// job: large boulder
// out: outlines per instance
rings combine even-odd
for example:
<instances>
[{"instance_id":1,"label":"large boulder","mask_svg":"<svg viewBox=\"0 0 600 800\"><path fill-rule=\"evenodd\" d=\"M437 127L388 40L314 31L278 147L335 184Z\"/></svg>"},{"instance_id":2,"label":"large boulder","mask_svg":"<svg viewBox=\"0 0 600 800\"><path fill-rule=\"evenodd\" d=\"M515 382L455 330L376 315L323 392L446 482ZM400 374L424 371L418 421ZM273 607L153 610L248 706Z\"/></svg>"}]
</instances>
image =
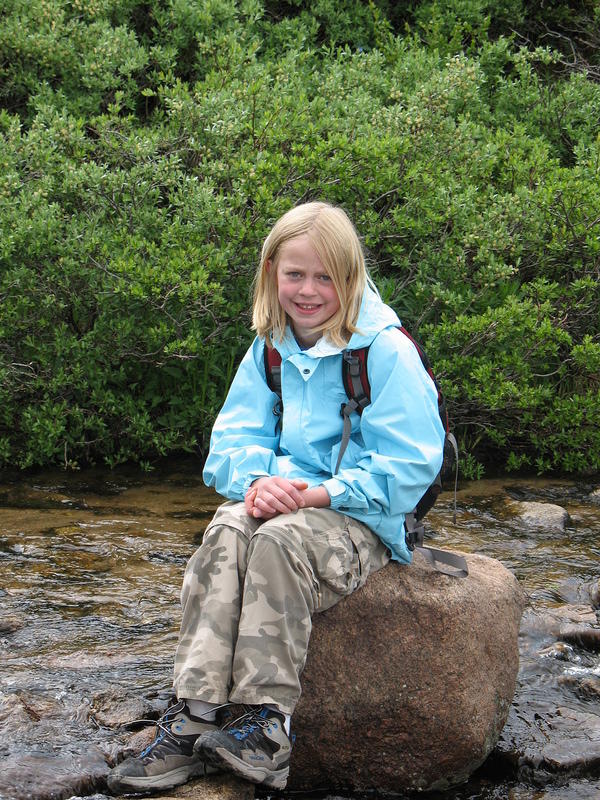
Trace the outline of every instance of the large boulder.
<instances>
[{"instance_id":1,"label":"large boulder","mask_svg":"<svg viewBox=\"0 0 600 800\"><path fill-rule=\"evenodd\" d=\"M365 586L335 607L315 617L307 662L302 679L303 693L293 718L293 731L296 735L288 788L305 790L321 788L361 791L372 789L391 792L444 789L466 780L494 748L509 713L518 670L518 630L526 599L513 574L495 560L478 555L466 555L469 568L468 578L452 578L435 571L418 551L410 568L392 563L369 578Z\"/></svg>"}]
</instances>

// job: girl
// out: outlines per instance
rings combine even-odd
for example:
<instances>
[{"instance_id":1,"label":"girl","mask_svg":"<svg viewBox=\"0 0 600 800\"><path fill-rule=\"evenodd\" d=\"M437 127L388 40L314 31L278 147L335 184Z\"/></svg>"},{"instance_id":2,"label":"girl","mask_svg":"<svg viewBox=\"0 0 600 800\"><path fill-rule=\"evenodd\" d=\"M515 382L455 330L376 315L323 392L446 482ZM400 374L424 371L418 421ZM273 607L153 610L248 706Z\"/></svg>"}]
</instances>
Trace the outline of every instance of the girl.
<instances>
[{"instance_id":1,"label":"girl","mask_svg":"<svg viewBox=\"0 0 600 800\"><path fill-rule=\"evenodd\" d=\"M410 562L403 526L405 514L412 510L441 467L444 433L438 412L436 391L411 341L394 329L401 323L393 310L383 303L368 279L359 237L343 210L318 201L293 208L277 222L265 241L255 283L253 325L258 335L242 361L213 430L203 478L227 499L208 526L202 544L187 565L182 591L183 618L175 661L174 687L179 701L158 721L156 739L138 758L126 760L114 770L108 784L114 789L130 791L167 788L215 770L227 770L253 782L283 789L289 776L290 718L301 692L300 677L305 662L313 613L327 609L363 585L369 574L392 560ZM361 415L353 414L351 437L337 468L343 425L340 408L347 399L342 380L342 350L369 346L370 403ZM274 413L278 399L266 383L264 347L275 347L281 355L282 417Z\"/></svg>"}]
</instances>

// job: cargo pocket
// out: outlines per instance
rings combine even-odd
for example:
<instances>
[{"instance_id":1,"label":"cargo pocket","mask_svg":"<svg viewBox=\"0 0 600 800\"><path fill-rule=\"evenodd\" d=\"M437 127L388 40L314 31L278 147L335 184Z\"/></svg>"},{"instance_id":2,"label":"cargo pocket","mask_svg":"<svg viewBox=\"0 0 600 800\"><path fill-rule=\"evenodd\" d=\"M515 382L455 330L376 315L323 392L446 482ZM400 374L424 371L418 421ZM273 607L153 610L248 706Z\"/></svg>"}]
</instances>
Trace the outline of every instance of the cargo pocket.
<instances>
[{"instance_id":1,"label":"cargo pocket","mask_svg":"<svg viewBox=\"0 0 600 800\"><path fill-rule=\"evenodd\" d=\"M332 606L342 598L350 594L363 583L361 561L359 552L347 528L338 528L325 531L313 537L308 545L307 554L319 585L318 596L318 602L319 610L323 610Z\"/></svg>"},{"instance_id":2,"label":"cargo pocket","mask_svg":"<svg viewBox=\"0 0 600 800\"><path fill-rule=\"evenodd\" d=\"M363 585L371 573L380 569L388 563L391 555L388 547L365 525L359 523L351 518L347 519L348 533L358 554L360 565L361 576L359 586Z\"/></svg>"}]
</instances>

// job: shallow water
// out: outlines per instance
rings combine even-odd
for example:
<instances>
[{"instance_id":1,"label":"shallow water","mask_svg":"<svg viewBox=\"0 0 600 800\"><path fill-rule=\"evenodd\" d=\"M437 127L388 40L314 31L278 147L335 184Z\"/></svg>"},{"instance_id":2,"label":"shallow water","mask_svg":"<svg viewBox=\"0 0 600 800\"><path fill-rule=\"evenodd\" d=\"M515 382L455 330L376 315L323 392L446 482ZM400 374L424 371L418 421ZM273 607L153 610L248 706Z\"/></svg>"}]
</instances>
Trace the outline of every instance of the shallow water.
<instances>
[{"instance_id":1,"label":"shallow water","mask_svg":"<svg viewBox=\"0 0 600 800\"><path fill-rule=\"evenodd\" d=\"M102 694L109 686L124 696L133 694L145 702L144 715L156 716L168 700L179 617L178 597L183 569L220 499L202 486L199 462L188 459L145 475L133 469L0 477L0 623L1 690L0 695L0 756L13 778L0 797L40 797L32 770L60 766L67 755L77 760L82 754L109 761L121 749L123 732L107 725L101 715ZM582 680L600 677L600 655L575 645L566 653L551 653L556 641L547 620L568 605L588 605L600 571L600 506L589 502L587 494L599 484L508 479L465 484L458 495L458 525L452 525L451 498L445 494L430 515L431 544L496 557L514 572L532 599L522 625L519 702L548 707L567 706L580 713L598 713L598 695L581 693ZM556 775L542 787L506 770L504 761L498 774L488 769L458 790L434 795L445 800L600 798L599 760L582 773ZM564 533L525 527L509 508L510 499L560 503L571 515ZM18 712L12 735L6 734L16 704ZM21 784L19 765L26 766L29 773Z\"/></svg>"}]
</instances>

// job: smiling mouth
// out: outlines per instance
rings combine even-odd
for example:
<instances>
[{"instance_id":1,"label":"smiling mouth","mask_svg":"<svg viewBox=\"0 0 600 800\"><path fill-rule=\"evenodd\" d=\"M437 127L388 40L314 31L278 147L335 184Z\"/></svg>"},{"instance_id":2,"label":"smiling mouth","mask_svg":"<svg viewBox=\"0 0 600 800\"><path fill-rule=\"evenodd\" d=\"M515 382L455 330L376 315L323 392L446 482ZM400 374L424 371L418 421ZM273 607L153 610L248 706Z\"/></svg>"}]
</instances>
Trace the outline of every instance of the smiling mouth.
<instances>
[{"instance_id":1,"label":"smiling mouth","mask_svg":"<svg viewBox=\"0 0 600 800\"><path fill-rule=\"evenodd\" d=\"M320 306L319 305L311 304L306 304L296 303L295 305L300 309L306 311L311 311L320 308Z\"/></svg>"}]
</instances>

